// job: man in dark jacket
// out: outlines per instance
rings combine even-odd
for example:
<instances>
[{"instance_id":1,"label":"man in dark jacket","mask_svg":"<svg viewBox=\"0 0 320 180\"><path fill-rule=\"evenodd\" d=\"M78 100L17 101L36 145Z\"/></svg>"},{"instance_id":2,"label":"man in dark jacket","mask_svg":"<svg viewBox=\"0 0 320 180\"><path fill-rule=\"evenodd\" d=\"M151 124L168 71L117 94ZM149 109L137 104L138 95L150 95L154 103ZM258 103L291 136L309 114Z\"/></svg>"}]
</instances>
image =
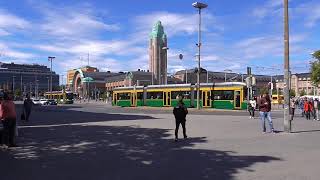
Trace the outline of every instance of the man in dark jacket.
<instances>
[{"instance_id":1,"label":"man in dark jacket","mask_svg":"<svg viewBox=\"0 0 320 180\"><path fill-rule=\"evenodd\" d=\"M25 120L28 121L29 121L29 116L30 116L33 104L32 99L31 101L30 96L31 95L27 94L23 104L23 112L25 116Z\"/></svg>"},{"instance_id":2,"label":"man in dark jacket","mask_svg":"<svg viewBox=\"0 0 320 180\"><path fill-rule=\"evenodd\" d=\"M179 99L178 105L173 109L173 113L175 117L176 126L175 131L175 141L179 140L178 139L178 132L180 124L182 125L184 138L186 139L187 138L186 131L186 126L185 128L186 120L186 116L188 113L188 111L184 104L182 98L180 101Z\"/></svg>"}]
</instances>

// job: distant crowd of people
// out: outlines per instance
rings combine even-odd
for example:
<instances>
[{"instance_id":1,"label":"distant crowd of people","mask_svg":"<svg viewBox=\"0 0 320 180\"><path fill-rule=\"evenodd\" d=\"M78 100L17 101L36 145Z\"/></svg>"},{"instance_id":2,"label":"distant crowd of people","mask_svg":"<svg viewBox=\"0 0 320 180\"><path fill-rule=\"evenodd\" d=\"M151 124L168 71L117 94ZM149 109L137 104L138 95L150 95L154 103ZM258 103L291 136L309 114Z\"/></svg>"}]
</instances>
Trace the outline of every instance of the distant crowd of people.
<instances>
[{"instance_id":1,"label":"distant crowd of people","mask_svg":"<svg viewBox=\"0 0 320 180\"><path fill-rule=\"evenodd\" d=\"M308 121L312 119L316 121L320 121L319 116L319 99L315 98L311 98L303 97L296 98L292 97L291 99L290 97L290 120L293 120L295 115L295 110L299 108L301 115L301 117L305 117ZM259 97L256 99L251 99L248 104L249 118L252 119L254 118L256 109L259 109L259 115L262 125L262 130L264 134L266 132L265 121L267 120L269 124L270 130L270 132L274 132L274 130L271 115L271 100L269 95L267 94L263 94L263 95Z\"/></svg>"},{"instance_id":2,"label":"distant crowd of people","mask_svg":"<svg viewBox=\"0 0 320 180\"><path fill-rule=\"evenodd\" d=\"M303 97L301 98L299 98L294 102L294 106L296 106L300 109L301 113L301 117L305 117L307 120L311 120L312 117L314 121L315 120L320 121L319 118L319 99L315 98L316 99L311 98Z\"/></svg>"}]
</instances>

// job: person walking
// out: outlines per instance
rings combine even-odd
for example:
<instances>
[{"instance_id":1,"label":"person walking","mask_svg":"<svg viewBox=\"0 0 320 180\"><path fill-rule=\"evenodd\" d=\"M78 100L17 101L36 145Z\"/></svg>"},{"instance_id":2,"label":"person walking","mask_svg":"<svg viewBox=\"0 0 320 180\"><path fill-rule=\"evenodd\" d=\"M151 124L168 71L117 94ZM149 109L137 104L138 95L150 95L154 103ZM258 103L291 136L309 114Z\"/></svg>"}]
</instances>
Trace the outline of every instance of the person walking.
<instances>
[{"instance_id":1,"label":"person walking","mask_svg":"<svg viewBox=\"0 0 320 180\"><path fill-rule=\"evenodd\" d=\"M320 121L319 120L319 100L316 98L314 102L314 120Z\"/></svg>"},{"instance_id":2,"label":"person walking","mask_svg":"<svg viewBox=\"0 0 320 180\"><path fill-rule=\"evenodd\" d=\"M29 119L29 115L30 116L33 104L32 100L30 99L30 95L28 94L27 93L26 98L24 101L23 108L23 112L25 116L25 119L28 123Z\"/></svg>"},{"instance_id":3,"label":"person walking","mask_svg":"<svg viewBox=\"0 0 320 180\"><path fill-rule=\"evenodd\" d=\"M299 107L301 111L301 117L304 117L305 116L304 105L304 101L301 97L299 100Z\"/></svg>"},{"instance_id":4,"label":"person walking","mask_svg":"<svg viewBox=\"0 0 320 180\"><path fill-rule=\"evenodd\" d=\"M252 98L249 102L249 109L250 119L253 119L255 115L256 101L253 99Z\"/></svg>"},{"instance_id":5,"label":"person walking","mask_svg":"<svg viewBox=\"0 0 320 180\"><path fill-rule=\"evenodd\" d=\"M304 105L304 112L307 120L310 120L310 115L311 107L310 103L311 104L308 100L305 100Z\"/></svg>"},{"instance_id":6,"label":"person walking","mask_svg":"<svg viewBox=\"0 0 320 180\"><path fill-rule=\"evenodd\" d=\"M178 141L178 132L180 124L181 124L183 129L183 135L185 140L187 138L186 131L186 116L188 113L188 111L184 104L182 97L179 101L177 106L173 108L173 113L175 117L175 122L176 126L175 131L175 141Z\"/></svg>"},{"instance_id":7,"label":"person walking","mask_svg":"<svg viewBox=\"0 0 320 180\"><path fill-rule=\"evenodd\" d=\"M12 96L5 93L3 97L4 100L1 102L0 107L0 119L3 125L2 143L3 143L5 148L8 147L16 147L15 140L16 120L16 111L14 102L12 100Z\"/></svg>"},{"instance_id":8,"label":"person walking","mask_svg":"<svg viewBox=\"0 0 320 180\"><path fill-rule=\"evenodd\" d=\"M309 121L311 119L311 115L313 115L313 104L312 99L308 102L309 104L308 103L309 109L309 114L310 112L309 117Z\"/></svg>"},{"instance_id":9,"label":"person walking","mask_svg":"<svg viewBox=\"0 0 320 180\"><path fill-rule=\"evenodd\" d=\"M263 94L262 99L261 97L258 104L259 106L259 112L262 128L263 133L266 133L265 119L267 119L269 123L270 132L273 133L275 132L273 127L273 123L271 117L271 101L268 95L267 94Z\"/></svg>"},{"instance_id":10,"label":"person walking","mask_svg":"<svg viewBox=\"0 0 320 180\"><path fill-rule=\"evenodd\" d=\"M295 107L296 103L293 97L290 102L290 112L291 118L290 116L291 122L293 120L295 112Z\"/></svg>"}]
</instances>

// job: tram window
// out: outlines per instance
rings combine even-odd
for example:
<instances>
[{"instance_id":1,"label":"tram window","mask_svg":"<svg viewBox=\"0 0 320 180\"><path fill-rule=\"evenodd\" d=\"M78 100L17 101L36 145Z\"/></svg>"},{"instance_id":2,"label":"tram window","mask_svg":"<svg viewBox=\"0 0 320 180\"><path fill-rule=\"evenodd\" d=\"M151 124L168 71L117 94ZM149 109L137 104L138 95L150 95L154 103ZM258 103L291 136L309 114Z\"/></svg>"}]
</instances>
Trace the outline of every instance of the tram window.
<instances>
[{"instance_id":1,"label":"tram window","mask_svg":"<svg viewBox=\"0 0 320 180\"><path fill-rule=\"evenodd\" d=\"M120 93L118 94L119 96L119 100L126 100L130 99L130 94L128 93Z\"/></svg>"},{"instance_id":2,"label":"tram window","mask_svg":"<svg viewBox=\"0 0 320 180\"><path fill-rule=\"evenodd\" d=\"M163 99L163 92L148 92L147 95L147 99Z\"/></svg>"},{"instance_id":3,"label":"tram window","mask_svg":"<svg viewBox=\"0 0 320 180\"><path fill-rule=\"evenodd\" d=\"M194 93L194 97L197 98L197 90L195 89ZM200 100L202 97L202 92L201 89L199 95L200 93Z\"/></svg>"},{"instance_id":4,"label":"tram window","mask_svg":"<svg viewBox=\"0 0 320 180\"><path fill-rule=\"evenodd\" d=\"M230 90L231 91L224 91L220 90L222 91L213 91L213 96L214 100L233 100L234 98L234 91Z\"/></svg>"},{"instance_id":5,"label":"tram window","mask_svg":"<svg viewBox=\"0 0 320 180\"><path fill-rule=\"evenodd\" d=\"M141 100L143 99L143 93L142 92L138 92L137 94L137 98Z\"/></svg>"},{"instance_id":6,"label":"tram window","mask_svg":"<svg viewBox=\"0 0 320 180\"><path fill-rule=\"evenodd\" d=\"M189 91L173 91L171 92L172 98L174 98L178 99L179 97L180 96L181 96L185 99L191 99L191 92Z\"/></svg>"}]
</instances>

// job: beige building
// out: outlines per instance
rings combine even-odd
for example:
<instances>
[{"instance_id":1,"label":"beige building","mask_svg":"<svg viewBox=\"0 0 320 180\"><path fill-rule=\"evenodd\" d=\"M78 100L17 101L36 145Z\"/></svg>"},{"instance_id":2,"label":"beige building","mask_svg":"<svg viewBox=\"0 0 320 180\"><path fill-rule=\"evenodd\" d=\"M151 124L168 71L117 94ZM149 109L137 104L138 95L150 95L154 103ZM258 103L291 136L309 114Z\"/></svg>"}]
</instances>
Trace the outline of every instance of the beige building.
<instances>
[{"instance_id":1,"label":"beige building","mask_svg":"<svg viewBox=\"0 0 320 180\"><path fill-rule=\"evenodd\" d=\"M153 76L152 84L167 84L167 38L160 20L153 26L152 32L150 33L149 54L149 69Z\"/></svg>"},{"instance_id":2,"label":"beige building","mask_svg":"<svg viewBox=\"0 0 320 180\"><path fill-rule=\"evenodd\" d=\"M291 89L295 91L298 97L303 90L306 94L307 95L319 95L318 88L313 85L312 84L310 75L312 74L308 73L301 73L297 74L292 74L291 77ZM278 88L280 92L283 91L284 85L283 76L276 76L276 88Z\"/></svg>"}]
</instances>

